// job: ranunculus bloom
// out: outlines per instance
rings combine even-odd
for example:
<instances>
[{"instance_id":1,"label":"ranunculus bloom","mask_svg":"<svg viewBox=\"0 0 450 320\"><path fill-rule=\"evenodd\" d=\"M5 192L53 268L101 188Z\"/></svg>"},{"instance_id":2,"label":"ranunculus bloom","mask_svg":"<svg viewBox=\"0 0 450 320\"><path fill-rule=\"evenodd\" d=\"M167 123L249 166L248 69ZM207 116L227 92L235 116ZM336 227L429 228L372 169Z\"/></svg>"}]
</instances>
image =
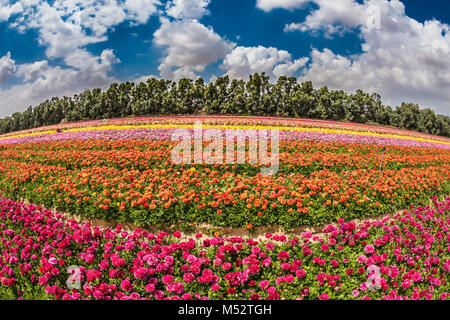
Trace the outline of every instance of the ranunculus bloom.
<instances>
[{"instance_id":1,"label":"ranunculus bloom","mask_svg":"<svg viewBox=\"0 0 450 320\"><path fill-rule=\"evenodd\" d=\"M162 278L162 282L166 285L167 285L171 284L174 280L174 277L171 275L164 275Z\"/></svg>"},{"instance_id":2,"label":"ranunculus bloom","mask_svg":"<svg viewBox=\"0 0 450 320\"><path fill-rule=\"evenodd\" d=\"M329 298L328 294L324 293L319 296L319 300L329 300Z\"/></svg>"},{"instance_id":3,"label":"ranunculus bloom","mask_svg":"<svg viewBox=\"0 0 450 320\"><path fill-rule=\"evenodd\" d=\"M259 287L264 290L265 289L267 289L269 285L269 281L267 280L262 280L261 282L260 280Z\"/></svg>"},{"instance_id":4,"label":"ranunculus bloom","mask_svg":"<svg viewBox=\"0 0 450 320\"><path fill-rule=\"evenodd\" d=\"M220 285L216 284L214 284L211 286L211 290L215 292L219 290L220 290Z\"/></svg>"}]
</instances>

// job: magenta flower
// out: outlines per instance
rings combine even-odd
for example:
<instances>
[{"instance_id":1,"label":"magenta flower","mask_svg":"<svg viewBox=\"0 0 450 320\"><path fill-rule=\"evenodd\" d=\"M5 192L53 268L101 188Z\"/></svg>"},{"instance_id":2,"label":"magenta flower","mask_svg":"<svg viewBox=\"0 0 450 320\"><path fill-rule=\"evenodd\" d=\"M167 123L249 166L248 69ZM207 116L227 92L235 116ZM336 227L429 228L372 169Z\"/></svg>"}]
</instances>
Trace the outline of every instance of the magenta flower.
<instances>
[{"instance_id":1,"label":"magenta flower","mask_svg":"<svg viewBox=\"0 0 450 320\"><path fill-rule=\"evenodd\" d=\"M171 275L164 275L162 278L162 280L163 284L168 285L172 283L174 281L174 277Z\"/></svg>"},{"instance_id":2,"label":"magenta flower","mask_svg":"<svg viewBox=\"0 0 450 320\"><path fill-rule=\"evenodd\" d=\"M126 279L122 280L120 286L124 291L131 292L133 289L133 287L131 283L127 277Z\"/></svg>"},{"instance_id":3,"label":"magenta flower","mask_svg":"<svg viewBox=\"0 0 450 320\"><path fill-rule=\"evenodd\" d=\"M319 296L319 300L329 300L329 298L328 294L324 293Z\"/></svg>"}]
</instances>

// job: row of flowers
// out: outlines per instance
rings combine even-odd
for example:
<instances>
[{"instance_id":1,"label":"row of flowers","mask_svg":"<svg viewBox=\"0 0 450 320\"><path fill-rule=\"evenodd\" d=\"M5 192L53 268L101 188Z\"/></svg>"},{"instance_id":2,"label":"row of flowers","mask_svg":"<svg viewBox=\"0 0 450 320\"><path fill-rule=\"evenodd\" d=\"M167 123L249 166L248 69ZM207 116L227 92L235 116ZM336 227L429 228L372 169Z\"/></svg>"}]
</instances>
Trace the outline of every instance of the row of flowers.
<instances>
[{"instance_id":1,"label":"row of flowers","mask_svg":"<svg viewBox=\"0 0 450 320\"><path fill-rule=\"evenodd\" d=\"M197 121L201 121L203 124L211 126L229 126L229 125L246 127L259 126L272 126L287 131L298 131L302 139L334 139L339 138L356 139L347 135L362 135L372 139L380 137L388 140L385 141L396 141L402 138L420 141L429 140L450 144L450 138L440 137L409 131L387 127L365 125L363 124L339 122L322 120L270 118L266 117L227 117L217 116L199 117L187 116L173 117L147 117L100 120L61 124L10 133L0 136L0 143L13 143L32 140L32 137L50 135L56 139L62 139L63 135L54 135L60 131L68 131L72 132L85 131L104 131L108 135L108 127L112 129L125 128L141 129L147 127L191 125ZM327 131L331 132L331 137L324 137L318 133Z\"/></svg>"},{"instance_id":2,"label":"row of flowers","mask_svg":"<svg viewBox=\"0 0 450 320\"><path fill-rule=\"evenodd\" d=\"M163 224L192 223L206 222L219 226L248 227L276 224L291 227L307 224L317 225L334 221L339 217L350 219L393 212L412 203L424 205L432 195L448 195L450 190L450 151L432 148L417 148L390 146L386 147L383 156L383 173L379 169L382 147L361 144L329 143L291 140L280 143L280 161L278 173L272 176L262 176L258 165L175 165L170 158L173 142L161 140L74 140L61 142L55 141L4 146L0 151L0 190L4 195L16 200L24 198L34 203L90 217L133 222L140 226Z\"/></svg>"},{"instance_id":3,"label":"row of flowers","mask_svg":"<svg viewBox=\"0 0 450 320\"><path fill-rule=\"evenodd\" d=\"M137 126L130 128L123 126L108 126L101 128L89 127L92 129L85 128L81 128L74 131L57 132L49 131L47 133L4 137L0 139L0 146L3 145L17 143L42 142L58 141L83 140L99 139L106 140L128 140L133 139L156 140L170 140L175 129L173 128L140 128ZM280 140L314 141L329 142L343 142L359 144L369 144L432 148L446 149L450 149L450 142L435 139L414 137L395 135L381 135L383 134L370 135L355 131L339 131L335 130L327 132L319 131L309 131L300 128L293 130L280 130ZM225 138L225 129L220 129ZM186 126L187 130L192 132L194 130ZM236 127L245 129L248 127Z\"/></svg>"},{"instance_id":4,"label":"row of flowers","mask_svg":"<svg viewBox=\"0 0 450 320\"><path fill-rule=\"evenodd\" d=\"M26 205L5 199L0 199L0 299L117 299L121 300L158 299L313 299L382 299L386 300L449 299L450 289L450 197L440 203L434 197L434 207L419 207L376 221L357 224L339 219L337 224L324 227L320 236L306 232L295 238L266 234L265 240L257 241L239 237L219 238L207 238L199 233L192 238L183 237L181 232L153 234L141 229L130 232L123 230L120 225L111 230L80 223L34 205Z\"/></svg>"}]
</instances>

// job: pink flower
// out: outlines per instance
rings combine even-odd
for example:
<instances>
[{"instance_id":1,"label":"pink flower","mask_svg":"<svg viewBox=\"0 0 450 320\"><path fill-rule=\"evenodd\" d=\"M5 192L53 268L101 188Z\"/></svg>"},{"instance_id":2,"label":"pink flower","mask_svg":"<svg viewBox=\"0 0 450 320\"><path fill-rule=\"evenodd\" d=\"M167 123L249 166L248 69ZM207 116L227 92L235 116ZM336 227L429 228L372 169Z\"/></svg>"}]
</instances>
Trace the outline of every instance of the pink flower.
<instances>
[{"instance_id":1,"label":"pink flower","mask_svg":"<svg viewBox=\"0 0 450 320\"><path fill-rule=\"evenodd\" d=\"M269 295L272 295L276 294L277 291L275 287L269 287L267 290L267 291Z\"/></svg>"},{"instance_id":2,"label":"pink flower","mask_svg":"<svg viewBox=\"0 0 450 320\"><path fill-rule=\"evenodd\" d=\"M174 257L172 256L166 256L164 259L164 261L168 266L172 266L174 263Z\"/></svg>"},{"instance_id":3,"label":"pink flower","mask_svg":"<svg viewBox=\"0 0 450 320\"><path fill-rule=\"evenodd\" d=\"M211 290L215 292L219 290L220 290L220 285L216 284L214 284L211 286Z\"/></svg>"},{"instance_id":4,"label":"pink flower","mask_svg":"<svg viewBox=\"0 0 450 320\"><path fill-rule=\"evenodd\" d=\"M306 274L305 270L301 269L300 269L296 271L296 276L301 279L302 278L304 278Z\"/></svg>"},{"instance_id":5,"label":"pink flower","mask_svg":"<svg viewBox=\"0 0 450 320\"><path fill-rule=\"evenodd\" d=\"M169 285L170 284L174 281L174 277L171 275L167 275L169 274L165 275L162 277L162 281L165 285Z\"/></svg>"},{"instance_id":6,"label":"pink flower","mask_svg":"<svg viewBox=\"0 0 450 320\"><path fill-rule=\"evenodd\" d=\"M130 294L131 301L132 300L139 300L140 298L140 297L139 293L134 292Z\"/></svg>"},{"instance_id":7,"label":"pink flower","mask_svg":"<svg viewBox=\"0 0 450 320\"><path fill-rule=\"evenodd\" d=\"M364 248L364 252L367 254L371 254L375 252L374 247L373 245L369 245Z\"/></svg>"},{"instance_id":8,"label":"pink flower","mask_svg":"<svg viewBox=\"0 0 450 320\"><path fill-rule=\"evenodd\" d=\"M367 259L368 258L364 255L359 255L357 259L357 261L361 263L365 263Z\"/></svg>"},{"instance_id":9,"label":"pink flower","mask_svg":"<svg viewBox=\"0 0 450 320\"><path fill-rule=\"evenodd\" d=\"M132 291L133 287L131 283L127 277L126 279L122 280L121 283L120 288L121 286L122 290L129 292Z\"/></svg>"},{"instance_id":10,"label":"pink flower","mask_svg":"<svg viewBox=\"0 0 450 320\"><path fill-rule=\"evenodd\" d=\"M361 283L359 290L362 291L367 291L368 289L368 283L366 282L362 282L364 283Z\"/></svg>"},{"instance_id":11,"label":"pink flower","mask_svg":"<svg viewBox=\"0 0 450 320\"><path fill-rule=\"evenodd\" d=\"M324 293L319 296L319 300L329 300L329 298L328 294Z\"/></svg>"},{"instance_id":12,"label":"pink flower","mask_svg":"<svg viewBox=\"0 0 450 320\"><path fill-rule=\"evenodd\" d=\"M134 272L135 279L136 278L140 280L144 280L147 277L148 273L146 268L137 268Z\"/></svg>"},{"instance_id":13,"label":"pink flower","mask_svg":"<svg viewBox=\"0 0 450 320\"><path fill-rule=\"evenodd\" d=\"M253 255L254 254L259 254L261 252L261 248L259 247L253 247L251 251Z\"/></svg>"},{"instance_id":14,"label":"pink flower","mask_svg":"<svg viewBox=\"0 0 450 320\"><path fill-rule=\"evenodd\" d=\"M391 269L389 273L389 276L393 279L397 277L399 273L398 269L395 267Z\"/></svg>"},{"instance_id":15,"label":"pink flower","mask_svg":"<svg viewBox=\"0 0 450 320\"><path fill-rule=\"evenodd\" d=\"M145 287L146 292L150 292L150 293L154 291L155 290L155 286L152 284L147 284Z\"/></svg>"},{"instance_id":16,"label":"pink flower","mask_svg":"<svg viewBox=\"0 0 450 320\"><path fill-rule=\"evenodd\" d=\"M411 281L407 279L403 281L401 285L403 289L406 289L410 287L411 283Z\"/></svg>"},{"instance_id":17,"label":"pink flower","mask_svg":"<svg viewBox=\"0 0 450 320\"><path fill-rule=\"evenodd\" d=\"M222 268L227 271L231 269L232 265L230 262L226 262L222 264Z\"/></svg>"},{"instance_id":18,"label":"pink flower","mask_svg":"<svg viewBox=\"0 0 450 320\"><path fill-rule=\"evenodd\" d=\"M262 261L262 265L267 268L268 267L271 265L271 258L269 257L267 258L266 258Z\"/></svg>"},{"instance_id":19,"label":"pink flower","mask_svg":"<svg viewBox=\"0 0 450 320\"><path fill-rule=\"evenodd\" d=\"M189 283L195 280L195 276L191 273L185 273L183 276L183 280L187 283Z\"/></svg>"},{"instance_id":20,"label":"pink flower","mask_svg":"<svg viewBox=\"0 0 450 320\"><path fill-rule=\"evenodd\" d=\"M186 259L187 262L191 264L195 262L197 259L195 256L191 255L189 255Z\"/></svg>"},{"instance_id":21,"label":"pink flower","mask_svg":"<svg viewBox=\"0 0 450 320\"><path fill-rule=\"evenodd\" d=\"M281 269L286 271L289 270L290 270L291 266L289 263L283 262L281 264Z\"/></svg>"},{"instance_id":22,"label":"pink flower","mask_svg":"<svg viewBox=\"0 0 450 320\"><path fill-rule=\"evenodd\" d=\"M267 280L262 280L261 282L260 280L259 287L264 290L265 289L267 289L269 285L269 281Z\"/></svg>"},{"instance_id":23,"label":"pink flower","mask_svg":"<svg viewBox=\"0 0 450 320\"><path fill-rule=\"evenodd\" d=\"M292 274L289 274L285 276L285 281L289 283L293 282L295 278Z\"/></svg>"},{"instance_id":24,"label":"pink flower","mask_svg":"<svg viewBox=\"0 0 450 320\"><path fill-rule=\"evenodd\" d=\"M105 270L109 268L109 264L107 260L102 260L99 265L102 270Z\"/></svg>"},{"instance_id":25,"label":"pink flower","mask_svg":"<svg viewBox=\"0 0 450 320\"><path fill-rule=\"evenodd\" d=\"M92 294L95 299L101 299L103 297L103 293L99 290L94 290L94 292Z\"/></svg>"},{"instance_id":26,"label":"pink flower","mask_svg":"<svg viewBox=\"0 0 450 320\"><path fill-rule=\"evenodd\" d=\"M278 259L281 260L288 260L289 258L289 253L285 251L280 251L278 254Z\"/></svg>"}]
</instances>

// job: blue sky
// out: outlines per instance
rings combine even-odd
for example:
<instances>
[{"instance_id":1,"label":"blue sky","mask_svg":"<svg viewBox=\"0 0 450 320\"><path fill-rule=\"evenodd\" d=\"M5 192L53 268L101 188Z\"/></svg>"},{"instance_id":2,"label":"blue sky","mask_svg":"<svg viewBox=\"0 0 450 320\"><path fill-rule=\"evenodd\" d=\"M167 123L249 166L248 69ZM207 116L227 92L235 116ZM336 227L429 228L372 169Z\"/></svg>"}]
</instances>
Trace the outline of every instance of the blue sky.
<instances>
[{"instance_id":1,"label":"blue sky","mask_svg":"<svg viewBox=\"0 0 450 320\"><path fill-rule=\"evenodd\" d=\"M450 115L450 36L450 5L447 1L379 0L174 0L167 1L149 0L52 0L0 0L0 93L0 117L19 111L53 96L71 95L93 87L105 88L114 81L143 81L152 76L176 80L182 77L196 78L202 76L207 82L226 74L233 78L246 78L252 72L266 72L274 82L281 75L296 76L300 81L311 80L316 87L325 86L352 92L359 88L381 94L385 103L395 106L404 101L417 103L422 107L430 107L438 113Z\"/></svg>"}]
</instances>

